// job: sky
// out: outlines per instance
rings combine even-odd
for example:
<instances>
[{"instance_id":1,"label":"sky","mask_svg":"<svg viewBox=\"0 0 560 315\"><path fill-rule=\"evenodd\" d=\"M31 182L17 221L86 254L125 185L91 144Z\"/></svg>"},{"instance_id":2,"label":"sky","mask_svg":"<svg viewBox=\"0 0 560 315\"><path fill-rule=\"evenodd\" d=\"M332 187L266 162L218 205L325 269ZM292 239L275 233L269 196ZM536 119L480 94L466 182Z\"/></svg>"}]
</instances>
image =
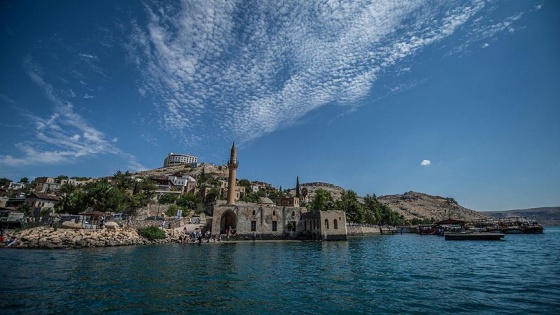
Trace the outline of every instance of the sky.
<instances>
[{"instance_id":1,"label":"sky","mask_svg":"<svg viewBox=\"0 0 560 315\"><path fill-rule=\"evenodd\" d=\"M233 142L238 147L238 178L268 182L276 187L293 188L298 175L301 183L326 182L354 191L362 196L396 194L412 191L453 198L466 207L478 211L560 206L560 2L552 0L526 1L323 0L319 1L88 1L60 0L54 1L0 0L0 176L11 179L65 176L107 177L117 172L160 168L168 152L197 155L199 162L225 165Z\"/></svg>"}]
</instances>

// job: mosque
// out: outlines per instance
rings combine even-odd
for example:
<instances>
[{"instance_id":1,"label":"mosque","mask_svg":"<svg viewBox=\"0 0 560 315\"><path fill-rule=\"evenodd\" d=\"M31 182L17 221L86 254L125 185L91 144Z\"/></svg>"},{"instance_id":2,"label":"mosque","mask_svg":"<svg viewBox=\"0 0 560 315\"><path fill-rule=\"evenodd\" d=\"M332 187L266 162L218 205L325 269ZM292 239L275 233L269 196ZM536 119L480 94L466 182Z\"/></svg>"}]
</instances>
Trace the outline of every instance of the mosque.
<instances>
[{"instance_id":1,"label":"mosque","mask_svg":"<svg viewBox=\"0 0 560 315\"><path fill-rule=\"evenodd\" d=\"M327 240L346 240L347 233L345 212L340 210L320 211L311 212L299 205L299 197L289 197L281 199L275 203L267 198L261 198L258 203L248 203L235 200L236 174L238 166L236 143L232 145L228 166L229 172L227 201L219 201L213 206L211 217L207 220L212 233L216 236L222 234L234 233L236 237L245 238L257 237L261 239L304 238Z\"/></svg>"}]
</instances>

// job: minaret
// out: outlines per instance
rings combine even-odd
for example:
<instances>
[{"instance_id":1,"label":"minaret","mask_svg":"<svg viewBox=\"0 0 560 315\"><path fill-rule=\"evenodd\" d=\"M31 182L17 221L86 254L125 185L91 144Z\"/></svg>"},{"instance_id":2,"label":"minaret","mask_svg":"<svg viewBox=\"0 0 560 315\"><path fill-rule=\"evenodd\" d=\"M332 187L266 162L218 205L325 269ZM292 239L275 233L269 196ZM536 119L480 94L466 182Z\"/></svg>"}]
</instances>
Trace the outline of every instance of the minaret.
<instances>
[{"instance_id":1,"label":"minaret","mask_svg":"<svg viewBox=\"0 0 560 315\"><path fill-rule=\"evenodd\" d=\"M228 182L228 193L227 204L233 205L235 202L235 198L236 176L236 171L238 167L237 155L237 151L235 145L235 143L233 143L231 150L230 158L228 162L229 175Z\"/></svg>"}]
</instances>

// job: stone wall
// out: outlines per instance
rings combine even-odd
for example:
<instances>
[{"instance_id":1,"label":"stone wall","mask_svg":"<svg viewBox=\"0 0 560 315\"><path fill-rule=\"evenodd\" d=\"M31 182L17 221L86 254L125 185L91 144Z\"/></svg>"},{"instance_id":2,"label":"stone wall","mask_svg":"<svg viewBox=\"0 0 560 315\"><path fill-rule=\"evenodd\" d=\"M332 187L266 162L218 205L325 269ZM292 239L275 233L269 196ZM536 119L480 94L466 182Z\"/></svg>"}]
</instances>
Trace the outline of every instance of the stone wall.
<instances>
[{"instance_id":1,"label":"stone wall","mask_svg":"<svg viewBox=\"0 0 560 315\"><path fill-rule=\"evenodd\" d=\"M349 223L347 226L347 231L349 236L366 236L373 235L392 234L396 234L400 232L400 230L393 226L381 226L377 225L361 224Z\"/></svg>"}]
</instances>

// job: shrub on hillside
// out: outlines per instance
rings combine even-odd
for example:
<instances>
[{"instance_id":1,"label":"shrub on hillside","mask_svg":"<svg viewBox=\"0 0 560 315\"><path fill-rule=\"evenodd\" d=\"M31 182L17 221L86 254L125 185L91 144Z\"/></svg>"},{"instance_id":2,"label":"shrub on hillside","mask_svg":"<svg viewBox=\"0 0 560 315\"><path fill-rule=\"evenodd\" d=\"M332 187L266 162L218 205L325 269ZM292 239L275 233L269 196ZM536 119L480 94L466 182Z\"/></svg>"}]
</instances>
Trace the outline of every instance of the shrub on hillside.
<instances>
[{"instance_id":1,"label":"shrub on hillside","mask_svg":"<svg viewBox=\"0 0 560 315\"><path fill-rule=\"evenodd\" d=\"M150 240L161 239L167 238L166 237L166 235L164 231L158 227L154 226L151 227L141 228L138 229L138 234L141 236L146 238Z\"/></svg>"}]
</instances>

